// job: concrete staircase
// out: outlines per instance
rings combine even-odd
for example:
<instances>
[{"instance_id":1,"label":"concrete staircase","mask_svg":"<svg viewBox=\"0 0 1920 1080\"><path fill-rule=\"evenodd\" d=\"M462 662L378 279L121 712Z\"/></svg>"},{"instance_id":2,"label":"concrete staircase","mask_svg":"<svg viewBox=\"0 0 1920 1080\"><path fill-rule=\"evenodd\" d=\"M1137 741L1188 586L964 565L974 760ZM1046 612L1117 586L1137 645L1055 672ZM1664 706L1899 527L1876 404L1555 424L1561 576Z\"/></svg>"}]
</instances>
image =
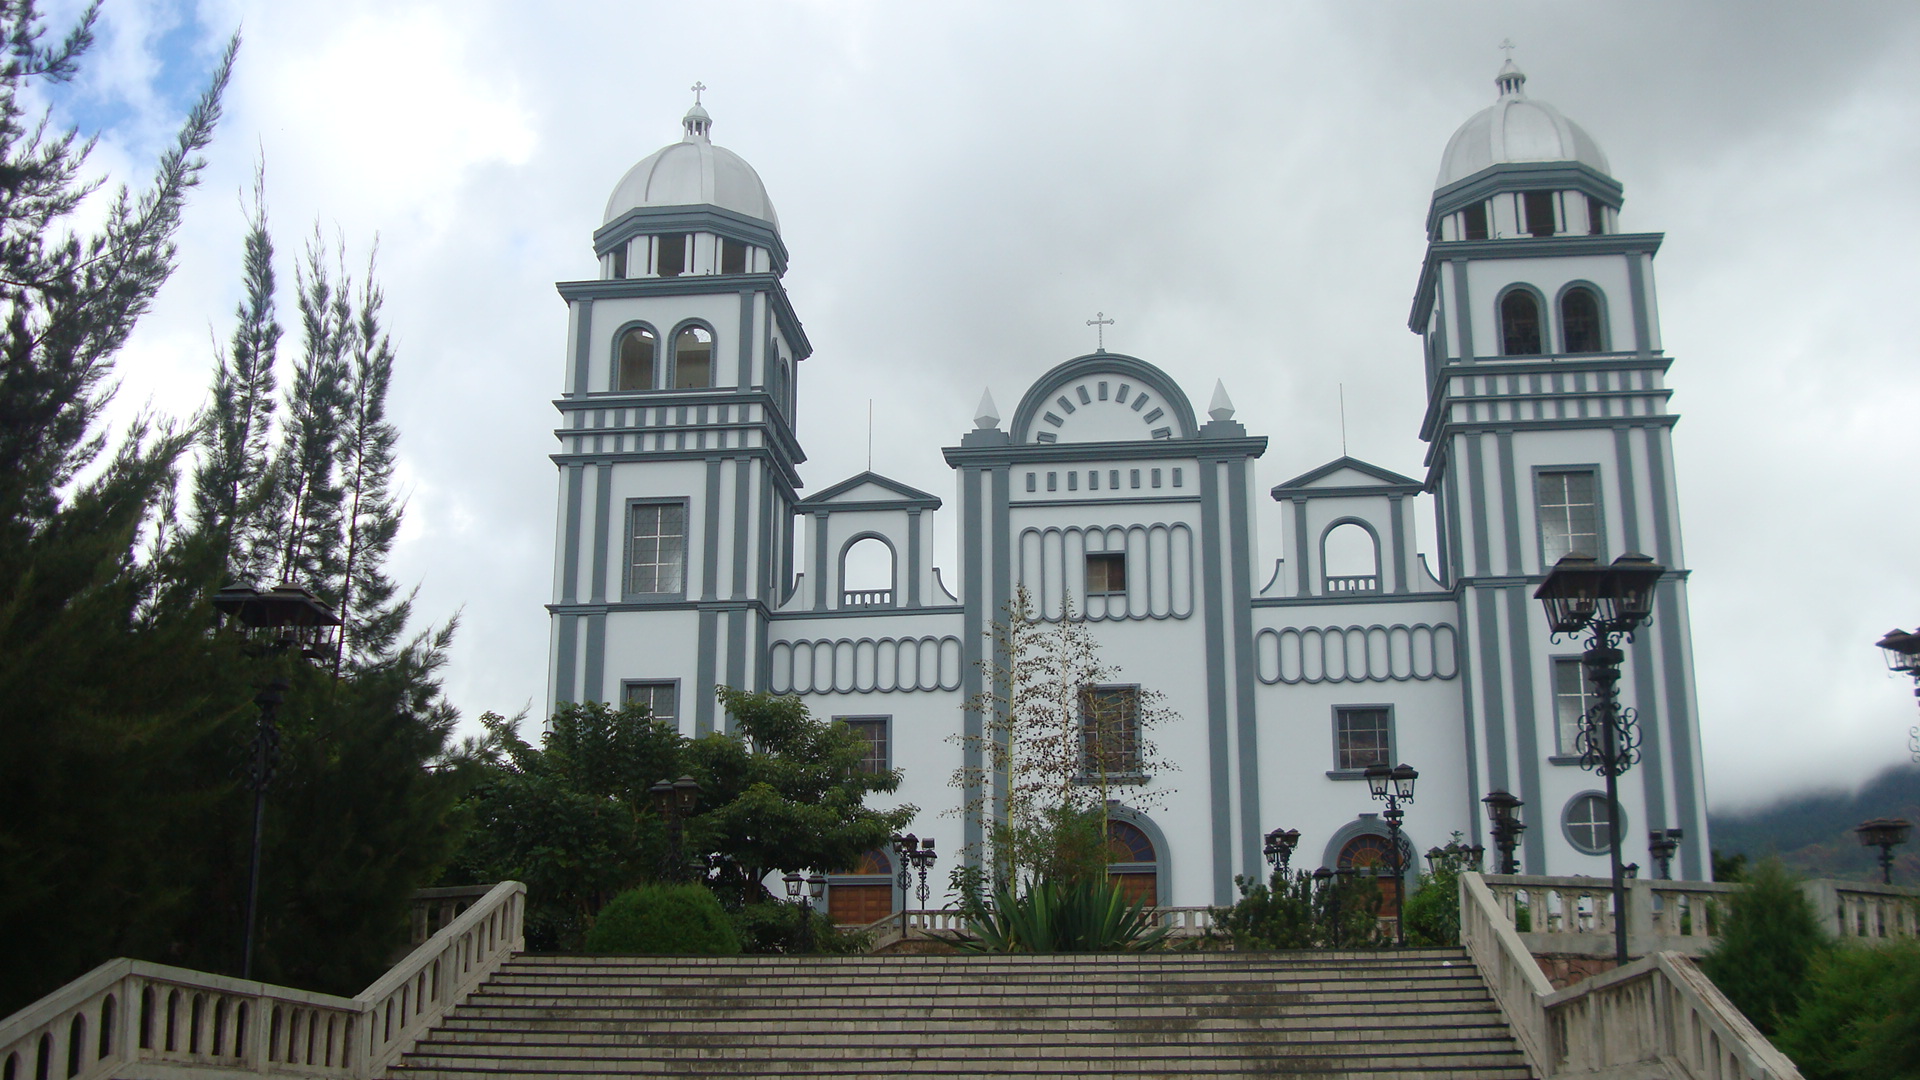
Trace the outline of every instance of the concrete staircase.
<instances>
[{"instance_id":1,"label":"concrete staircase","mask_svg":"<svg viewBox=\"0 0 1920 1080\"><path fill-rule=\"evenodd\" d=\"M522 955L511 960L417 1043L387 1075L455 1080L517 1076L957 1076L1334 1077L1377 1080L1529 1080L1531 1075L1475 966L1457 949L1376 952L1220 953L998 957L924 956L675 958Z\"/></svg>"}]
</instances>

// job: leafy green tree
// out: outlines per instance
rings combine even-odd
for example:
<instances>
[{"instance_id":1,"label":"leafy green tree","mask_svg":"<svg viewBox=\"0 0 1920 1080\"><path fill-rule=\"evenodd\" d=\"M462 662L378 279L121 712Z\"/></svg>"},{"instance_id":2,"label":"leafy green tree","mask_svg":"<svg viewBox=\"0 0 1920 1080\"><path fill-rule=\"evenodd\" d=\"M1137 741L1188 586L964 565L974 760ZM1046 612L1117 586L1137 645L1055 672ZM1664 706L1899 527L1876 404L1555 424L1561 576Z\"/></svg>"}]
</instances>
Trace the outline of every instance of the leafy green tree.
<instances>
[{"instance_id":1,"label":"leafy green tree","mask_svg":"<svg viewBox=\"0 0 1920 1080\"><path fill-rule=\"evenodd\" d=\"M1316 875L1304 870L1285 875L1276 869L1265 884L1241 874L1234 878L1241 898L1229 908L1214 908L1212 937L1228 939L1236 950L1253 951L1324 948L1356 948L1383 944L1376 913L1380 904L1380 885L1374 876L1357 874Z\"/></svg>"},{"instance_id":2,"label":"leafy green tree","mask_svg":"<svg viewBox=\"0 0 1920 1080\"><path fill-rule=\"evenodd\" d=\"M1417 875L1417 888L1404 900L1401 917L1406 922L1408 944L1424 946L1454 946L1460 944L1460 921L1459 876L1465 871L1478 870L1461 846L1462 834L1456 830L1449 845L1430 861L1430 869Z\"/></svg>"},{"instance_id":3,"label":"leafy green tree","mask_svg":"<svg viewBox=\"0 0 1920 1080\"><path fill-rule=\"evenodd\" d=\"M1701 968L1762 1033L1772 1035L1793 1014L1814 964L1832 947L1797 880L1778 859L1767 859L1746 870L1746 887L1728 897L1729 911L1712 949L1700 962Z\"/></svg>"}]
</instances>

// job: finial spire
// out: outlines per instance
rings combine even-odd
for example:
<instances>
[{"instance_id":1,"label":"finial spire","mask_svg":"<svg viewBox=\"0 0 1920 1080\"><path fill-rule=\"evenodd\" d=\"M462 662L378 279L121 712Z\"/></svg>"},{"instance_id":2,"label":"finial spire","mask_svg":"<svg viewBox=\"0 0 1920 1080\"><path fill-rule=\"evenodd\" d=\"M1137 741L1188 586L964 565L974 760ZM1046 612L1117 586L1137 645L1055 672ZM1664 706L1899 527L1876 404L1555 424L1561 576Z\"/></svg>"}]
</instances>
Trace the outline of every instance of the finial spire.
<instances>
[{"instance_id":1,"label":"finial spire","mask_svg":"<svg viewBox=\"0 0 1920 1080\"><path fill-rule=\"evenodd\" d=\"M1001 419L994 401L991 396L990 389L983 389L983 393L976 411L975 421L978 428L983 429L993 429L997 427Z\"/></svg>"},{"instance_id":2,"label":"finial spire","mask_svg":"<svg viewBox=\"0 0 1920 1080\"><path fill-rule=\"evenodd\" d=\"M1096 312L1096 318L1092 320L1087 320L1087 325L1096 326L1097 330L1097 352L1104 353L1104 326L1113 325L1115 320L1109 317L1104 316L1104 312Z\"/></svg>"},{"instance_id":3,"label":"finial spire","mask_svg":"<svg viewBox=\"0 0 1920 1080\"><path fill-rule=\"evenodd\" d=\"M1500 43L1499 47L1506 52L1506 59L1496 77L1496 84L1502 97L1513 96L1524 96L1523 87L1527 77L1512 60L1512 52L1516 46L1508 37Z\"/></svg>"},{"instance_id":4,"label":"finial spire","mask_svg":"<svg viewBox=\"0 0 1920 1080\"><path fill-rule=\"evenodd\" d=\"M1236 411L1225 389L1223 380L1217 379L1208 408L1208 416L1214 421L1226 421L1231 420Z\"/></svg>"},{"instance_id":5,"label":"finial spire","mask_svg":"<svg viewBox=\"0 0 1920 1080\"><path fill-rule=\"evenodd\" d=\"M702 82L697 81L690 89L696 94L696 102L689 110L683 119L684 141L708 141L712 122L709 115L701 103L700 95L708 87Z\"/></svg>"}]
</instances>

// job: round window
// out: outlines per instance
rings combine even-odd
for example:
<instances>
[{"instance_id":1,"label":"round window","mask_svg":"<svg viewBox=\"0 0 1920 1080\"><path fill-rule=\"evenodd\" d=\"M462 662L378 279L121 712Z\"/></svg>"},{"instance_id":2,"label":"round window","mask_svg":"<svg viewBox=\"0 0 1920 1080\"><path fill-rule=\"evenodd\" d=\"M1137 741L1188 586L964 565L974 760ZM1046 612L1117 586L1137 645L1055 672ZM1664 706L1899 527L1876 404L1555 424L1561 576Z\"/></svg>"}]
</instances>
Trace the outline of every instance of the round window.
<instances>
[{"instance_id":1,"label":"round window","mask_svg":"<svg viewBox=\"0 0 1920 1080\"><path fill-rule=\"evenodd\" d=\"M1581 852L1594 855L1607 853L1610 849L1612 824L1605 795L1589 791L1574 797L1563 810L1563 831L1571 844ZM1625 813L1621 810L1621 825L1625 827Z\"/></svg>"}]
</instances>

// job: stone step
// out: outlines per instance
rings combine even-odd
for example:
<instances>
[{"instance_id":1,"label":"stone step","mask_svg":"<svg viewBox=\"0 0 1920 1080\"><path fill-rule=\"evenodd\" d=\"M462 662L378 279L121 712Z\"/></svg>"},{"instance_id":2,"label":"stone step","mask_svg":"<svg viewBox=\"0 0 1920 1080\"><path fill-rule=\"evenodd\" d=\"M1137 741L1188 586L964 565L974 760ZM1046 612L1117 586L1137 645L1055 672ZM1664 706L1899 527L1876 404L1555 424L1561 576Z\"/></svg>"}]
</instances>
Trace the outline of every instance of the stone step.
<instances>
[{"instance_id":1,"label":"stone step","mask_svg":"<svg viewBox=\"0 0 1920 1080\"><path fill-rule=\"evenodd\" d=\"M831 1063L834 1071L856 1066L867 1072L888 1064L896 1068L936 1063L972 1064L982 1073L991 1071L992 1064L1033 1068L1051 1062L1099 1065L1099 1071L1167 1072L1203 1063L1237 1062L1243 1068L1256 1061L1272 1067L1309 1063L1334 1075L1410 1070L1435 1066L1478 1069L1503 1068L1515 1063L1510 1049L1473 1048L1451 1051L1314 1045L1288 1049L1265 1044L1211 1043L1200 1047L1171 1043L1129 1045L1104 1052L1080 1046L1029 1046L1023 1043L984 1043L893 1048L848 1044L832 1047L830 1056L772 1043L743 1048L658 1047L641 1054L612 1054L595 1047L564 1055L512 1058L476 1048L465 1053L434 1050L406 1055L408 1069L492 1069L626 1075L653 1067L678 1065L716 1072L727 1066L761 1068L770 1064Z\"/></svg>"},{"instance_id":2,"label":"stone step","mask_svg":"<svg viewBox=\"0 0 1920 1080\"><path fill-rule=\"evenodd\" d=\"M1037 1029L1112 1030L1134 1023L1172 1021L1301 1030L1340 1029L1367 1020L1386 1032L1448 1025L1505 1024L1494 1006L1384 1012L1348 1004L1307 1012L1192 1007L1092 1016L1077 1010L1060 1015L992 1010L911 1014L858 1015L821 1011L805 1013L788 1010L769 1010L754 1014L712 1011L690 1016L686 1010L662 1009L647 1013L600 1017L530 1013L477 1014L461 1010L443 1022L446 1031L537 1031L558 1030L586 1033L637 1029L710 1032L717 1028L783 1032L800 1026L828 1030L858 1029L874 1031L948 1029L965 1029L985 1025L1030 1025Z\"/></svg>"},{"instance_id":3,"label":"stone step","mask_svg":"<svg viewBox=\"0 0 1920 1080\"><path fill-rule=\"evenodd\" d=\"M1204 1047L1210 1052L1227 1045L1263 1046L1272 1048L1313 1046L1380 1053L1432 1052L1507 1052L1512 1046L1503 1029L1488 1026L1399 1032L1391 1035L1351 1030L1298 1031L1236 1027L1197 1028L1146 1024L1133 1029L1070 1032L996 1029L881 1033L812 1031L707 1033L541 1033L539 1037L519 1032L478 1034L456 1039L445 1035L421 1040L413 1051L417 1055L485 1053L502 1057L632 1056L676 1049L729 1054L751 1054L772 1046L796 1051L826 1049L911 1057L935 1047L1012 1046L1024 1054L1047 1057L1060 1047L1091 1055L1157 1051L1166 1046Z\"/></svg>"}]
</instances>

